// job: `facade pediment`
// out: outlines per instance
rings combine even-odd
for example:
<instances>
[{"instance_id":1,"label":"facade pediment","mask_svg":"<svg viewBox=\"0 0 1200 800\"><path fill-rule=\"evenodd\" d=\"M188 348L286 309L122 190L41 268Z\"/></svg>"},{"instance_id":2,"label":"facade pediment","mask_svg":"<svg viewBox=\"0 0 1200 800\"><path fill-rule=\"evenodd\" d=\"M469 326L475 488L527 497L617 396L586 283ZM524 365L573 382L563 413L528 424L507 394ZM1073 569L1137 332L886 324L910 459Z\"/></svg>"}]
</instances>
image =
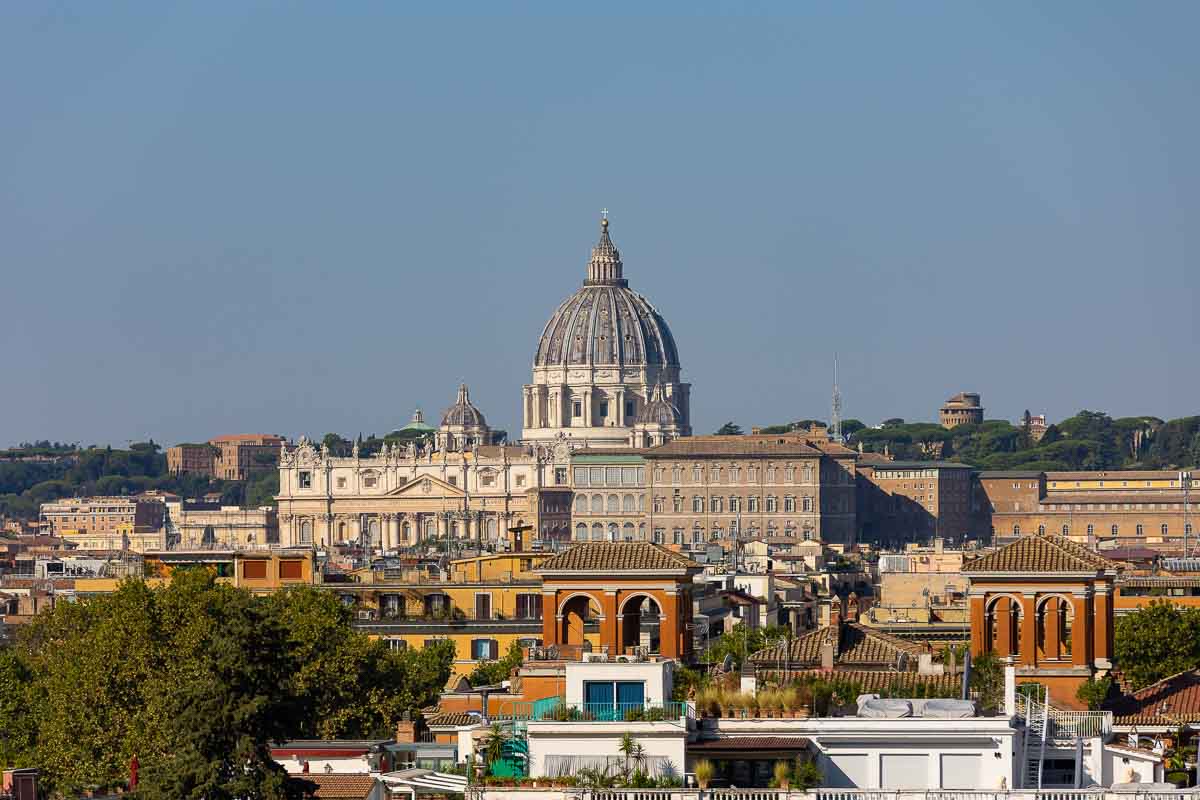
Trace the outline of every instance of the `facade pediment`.
<instances>
[{"instance_id":1,"label":"facade pediment","mask_svg":"<svg viewBox=\"0 0 1200 800\"><path fill-rule=\"evenodd\" d=\"M465 496L463 489L434 476L424 475L410 481L404 485L388 492L386 496L393 497L421 497L429 495L457 497Z\"/></svg>"}]
</instances>

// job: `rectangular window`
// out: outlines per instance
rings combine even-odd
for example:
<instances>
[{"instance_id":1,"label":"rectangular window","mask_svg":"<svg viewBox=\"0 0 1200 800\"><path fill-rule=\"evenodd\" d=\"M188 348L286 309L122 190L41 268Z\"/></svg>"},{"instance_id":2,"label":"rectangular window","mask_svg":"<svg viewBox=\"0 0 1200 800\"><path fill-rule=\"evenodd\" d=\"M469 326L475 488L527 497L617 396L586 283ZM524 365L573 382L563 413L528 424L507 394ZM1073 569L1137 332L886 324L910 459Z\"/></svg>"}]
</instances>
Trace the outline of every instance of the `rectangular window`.
<instances>
[{"instance_id":1,"label":"rectangular window","mask_svg":"<svg viewBox=\"0 0 1200 800\"><path fill-rule=\"evenodd\" d=\"M635 415L635 406L633 401L626 401L625 406L625 416L628 418L633 418Z\"/></svg>"},{"instance_id":2,"label":"rectangular window","mask_svg":"<svg viewBox=\"0 0 1200 800\"><path fill-rule=\"evenodd\" d=\"M566 485L567 481L567 470L564 466L559 468L555 468L554 479L555 477L555 485Z\"/></svg>"},{"instance_id":3,"label":"rectangular window","mask_svg":"<svg viewBox=\"0 0 1200 800\"><path fill-rule=\"evenodd\" d=\"M621 469L618 467L609 467L605 469L605 479L608 486L621 486Z\"/></svg>"},{"instance_id":4,"label":"rectangular window","mask_svg":"<svg viewBox=\"0 0 1200 800\"><path fill-rule=\"evenodd\" d=\"M588 472L587 468L574 468L574 480L576 486L585 487L589 486L588 477Z\"/></svg>"},{"instance_id":5,"label":"rectangular window","mask_svg":"<svg viewBox=\"0 0 1200 800\"><path fill-rule=\"evenodd\" d=\"M294 559L281 560L279 566L280 580L301 580L303 575L303 561Z\"/></svg>"},{"instance_id":6,"label":"rectangular window","mask_svg":"<svg viewBox=\"0 0 1200 800\"><path fill-rule=\"evenodd\" d=\"M261 580L267 578L267 562L264 560L250 560L242 562L242 578L249 579Z\"/></svg>"},{"instance_id":7,"label":"rectangular window","mask_svg":"<svg viewBox=\"0 0 1200 800\"><path fill-rule=\"evenodd\" d=\"M622 485L631 486L637 485L640 481L638 479L638 469L634 467L624 467L622 470Z\"/></svg>"},{"instance_id":8,"label":"rectangular window","mask_svg":"<svg viewBox=\"0 0 1200 800\"><path fill-rule=\"evenodd\" d=\"M477 593L475 596L475 617L479 620L489 620L492 618L491 607L491 597L490 593Z\"/></svg>"},{"instance_id":9,"label":"rectangular window","mask_svg":"<svg viewBox=\"0 0 1200 800\"><path fill-rule=\"evenodd\" d=\"M599 414L602 419L608 417L609 406L608 401L602 399L599 403Z\"/></svg>"},{"instance_id":10,"label":"rectangular window","mask_svg":"<svg viewBox=\"0 0 1200 800\"><path fill-rule=\"evenodd\" d=\"M388 639L387 642L390 650L398 652L402 652L407 650L407 641L400 639Z\"/></svg>"},{"instance_id":11,"label":"rectangular window","mask_svg":"<svg viewBox=\"0 0 1200 800\"><path fill-rule=\"evenodd\" d=\"M531 593L517 594L516 601L516 614L519 619L542 619L542 604L540 595Z\"/></svg>"},{"instance_id":12,"label":"rectangular window","mask_svg":"<svg viewBox=\"0 0 1200 800\"><path fill-rule=\"evenodd\" d=\"M575 418L582 417L582 401L573 401L572 407L573 415Z\"/></svg>"},{"instance_id":13,"label":"rectangular window","mask_svg":"<svg viewBox=\"0 0 1200 800\"><path fill-rule=\"evenodd\" d=\"M498 651L498 642L493 639L473 639L471 642L471 658L475 660L496 660Z\"/></svg>"},{"instance_id":14,"label":"rectangular window","mask_svg":"<svg viewBox=\"0 0 1200 800\"><path fill-rule=\"evenodd\" d=\"M299 488L304 489L308 489L312 487L312 473L309 471L300 471L298 476L299 480Z\"/></svg>"}]
</instances>

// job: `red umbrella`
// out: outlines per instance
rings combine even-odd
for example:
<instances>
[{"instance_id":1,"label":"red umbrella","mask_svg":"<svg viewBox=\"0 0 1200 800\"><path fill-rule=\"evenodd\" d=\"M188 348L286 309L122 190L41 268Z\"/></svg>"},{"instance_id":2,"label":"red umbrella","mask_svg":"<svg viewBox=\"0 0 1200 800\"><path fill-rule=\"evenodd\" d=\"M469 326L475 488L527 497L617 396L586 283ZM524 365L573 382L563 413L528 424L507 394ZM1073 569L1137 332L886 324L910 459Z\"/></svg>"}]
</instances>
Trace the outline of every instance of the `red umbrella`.
<instances>
[{"instance_id":1,"label":"red umbrella","mask_svg":"<svg viewBox=\"0 0 1200 800\"><path fill-rule=\"evenodd\" d=\"M302 762L302 774L309 774L309 762L306 760Z\"/></svg>"},{"instance_id":2,"label":"red umbrella","mask_svg":"<svg viewBox=\"0 0 1200 800\"><path fill-rule=\"evenodd\" d=\"M129 766L129 787L131 790L136 789L138 782L139 761L135 753L131 758Z\"/></svg>"}]
</instances>

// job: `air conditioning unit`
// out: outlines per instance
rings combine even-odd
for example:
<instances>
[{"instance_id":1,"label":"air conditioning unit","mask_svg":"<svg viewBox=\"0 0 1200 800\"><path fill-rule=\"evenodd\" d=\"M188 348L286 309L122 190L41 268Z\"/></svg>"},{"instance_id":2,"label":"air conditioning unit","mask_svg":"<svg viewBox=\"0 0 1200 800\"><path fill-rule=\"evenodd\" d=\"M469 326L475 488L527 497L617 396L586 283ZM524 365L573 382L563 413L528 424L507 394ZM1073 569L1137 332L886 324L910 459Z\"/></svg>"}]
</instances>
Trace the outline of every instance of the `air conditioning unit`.
<instances>
[{"instance_id":1,"label":"air conditioning unit","mask_svg":"<svg viewBox=\"0 0 1200 800\"><path fill-rule=\"evenodd\" d=\"M587 653L585 656L585 663L598 663L607 662L608 658L607 654L601 653Z\"/></svg>"}]
</instances>

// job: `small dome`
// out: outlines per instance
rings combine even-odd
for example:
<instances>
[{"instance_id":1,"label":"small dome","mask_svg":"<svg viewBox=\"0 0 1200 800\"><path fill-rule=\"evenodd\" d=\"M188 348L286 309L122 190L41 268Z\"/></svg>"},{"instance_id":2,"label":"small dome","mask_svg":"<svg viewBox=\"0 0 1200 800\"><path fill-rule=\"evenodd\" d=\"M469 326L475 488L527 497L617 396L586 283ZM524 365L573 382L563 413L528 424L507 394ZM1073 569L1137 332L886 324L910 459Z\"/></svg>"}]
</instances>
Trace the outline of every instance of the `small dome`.
<instances>
[{"instance_id":1,"label":"small dome","mask_svg":"<svg viewBox=\"0 0 1200 800\"><path fill-rule=\"evenodd\" d=\"M583 287L561 304L544 328L535 357L535 366L578 365L632 366L653 365L679 366L679 358L675 342L666 321L643 296L628 288L619 251L609 237L607 220L603 221L600 241L593 249Z\"/></svg>"},{"instance_id":2,"label":"small dome","mask_svg":"<svg viewBox=\"0 0 1200 800\"><path fill-rule=\"evenodd\" d=\"M427 424L424 419L423 413L419 407L414 412L412 418L409 423L393 431L391 435L404 434L408 433L425 434L437 431L434 427Z\"/></svg>"},{"instance_id":3,"label":"small dome","mask_svg":"<svg viewBox=\"0 0 1200 800\"><path fill-rule=\"evenodd\" d=\"M682 416L677 407L664 396L661 385L656 385L650 401L644 405L636 420L636 425L651 424L667 427L681 424Z\"/></svg>"},{"instance_id":4,"label":"small dome","mask_svg":"<svg viewBox=\"0 0 1200 800\"><path fill-rule=\"evenodd\" d=\"M483 414L470 402L469 393L466 383L459 386L457 402L444 412L441 423L441 427L458 426L473 428L486 428L486 422Z\"/></svg>"}]
</instances>

